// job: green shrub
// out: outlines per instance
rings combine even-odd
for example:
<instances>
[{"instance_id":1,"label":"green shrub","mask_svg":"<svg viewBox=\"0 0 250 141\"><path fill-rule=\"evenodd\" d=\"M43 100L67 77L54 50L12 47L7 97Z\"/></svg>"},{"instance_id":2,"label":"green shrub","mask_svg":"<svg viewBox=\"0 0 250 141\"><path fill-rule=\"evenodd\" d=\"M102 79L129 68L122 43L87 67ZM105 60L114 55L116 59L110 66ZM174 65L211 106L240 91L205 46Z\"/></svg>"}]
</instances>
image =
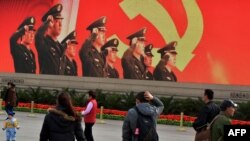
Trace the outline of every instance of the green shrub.
<instances>
[{"instance_id":1,"label":"green shrub","mask_svg":"<svg viewBox=\"0 0 250 141\"><path fill-rule=\"evenodd\" d=\"M122 110L126 110L126 111L131 108L135 106L136 103L134 102L136 101L135 98L134 92L129 92L131 93L127 93L120 95L121 99L121 105L120 109Z\"/></svg>"}]
</instances>

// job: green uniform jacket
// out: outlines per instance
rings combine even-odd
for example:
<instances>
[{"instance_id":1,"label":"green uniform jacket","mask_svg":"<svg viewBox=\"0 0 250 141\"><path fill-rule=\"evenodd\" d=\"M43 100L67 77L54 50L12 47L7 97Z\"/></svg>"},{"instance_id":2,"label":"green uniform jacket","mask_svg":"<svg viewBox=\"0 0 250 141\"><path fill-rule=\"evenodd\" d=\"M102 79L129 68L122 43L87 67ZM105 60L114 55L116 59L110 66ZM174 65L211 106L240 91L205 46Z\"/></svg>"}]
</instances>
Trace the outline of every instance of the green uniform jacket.
<instances>
[{"instance_id":1,"label":"green uniform jacket","mask_svg":"<svg viewBox=\"0 0 250 141\"><path fill-rule=\"evenodd\" d=\"M219 116L214 122L211 127L212 141L224 141L224 125L229 125L231 124L231 120L229 116L230 115L226 115L225 112L221 111L219 115L217 116Z\"/></svg>"}]
</instances>

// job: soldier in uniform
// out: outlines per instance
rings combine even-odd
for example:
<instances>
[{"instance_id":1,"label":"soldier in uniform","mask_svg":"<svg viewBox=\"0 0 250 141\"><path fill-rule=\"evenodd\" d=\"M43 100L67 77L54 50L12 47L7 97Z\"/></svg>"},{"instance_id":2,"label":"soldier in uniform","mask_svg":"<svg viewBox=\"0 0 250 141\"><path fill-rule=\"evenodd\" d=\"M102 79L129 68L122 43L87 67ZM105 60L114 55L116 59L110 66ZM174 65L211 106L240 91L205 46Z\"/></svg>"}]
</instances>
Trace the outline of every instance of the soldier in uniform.
<instances>
[{"instance_id":1,"label":"soldier in uniform","mask_svg":"<svg viewBox=\"0 0 250 141\"><path fill-rule=\"evenodd\" d=\"M117 48L119 44L119 40L115 38L113 39L112 39L105 43L103 47L102 45L101 51L102 50L105 57L106 57L105 60L106 60L105 71L107 76L105 77L112 78L119 78L119 74L117 70L114 66L115 62L116 62L118 49Z\"/></svg>"},{"instance_id":2,"label":"soldier in uniform","mask_svg":"<svg viewBox=\"0 0 250 141\"><path fill-rule=\"evenodd\" d=\"M151 51L153 47L153 45L151 44L149 44L145 47L144 52L145 56L144 57L144 64L146 68L146 80L154 80L153 74L149 71L149 69L152 65L152 57L154 57L154 56Z\"/></svg>"},{"instance_id":3,"label":"soldier in uniform","mask_svg":"<svg viewBox=\"0 0 250 141\"><path fill-rule=\"evenodd\" d=\"M61 63L61 69L63 72L59 74L61 74L68 75L77 76L77 69L76 60L75 62L74 58L76 54L76 46L78 43L76 39L76 32L74 31L72 31L69 35L65 37L61 43L63 46L67 46L66 49L65 54L62 58Z\"/></svg>"},{"instance_id":4,"label":"soldier in uniform","mask_svg":"<svg viewBox=\"0 0 250 141\"><path fill-rule=\"evenodd\" d=\"M60 67L60 61L66 48L65 48L58 42L57 37L60 35L62 27L62 21L63 17L61 15L62 8L63 8L61 4L57 4L50 9L49 10L42 18L43 23L39 28L35 36L35 43L38 54L40 70L41 75L42 74L59 74L61 68Z\"/></svg>"},{"instance_id":5,"label":"soldier in uniform","mask_svg":"<svg viewBox=\"0 0 250 141\"><path fill-rule=\"evenodd\" d=\"M172 81L176 82L177 81L177 77L176 76L172 70L173 67L175 67L176 57L177 53L175 49L177 43L178 42L174 41L172 42L171 42L162 48L157 51L157 52L161 54L161 59L155 69L153 74L155 79L155 80L168 81Z\"/></svg>"},{"instance_id":6,"label":"soldier in uniform","mask_svg":"<svg viewBox=\"0 0 250 141\"><path fill-rule=\"evenodd\" d=\"M145 42L145 38L146 28L143 28L126 38L130 40L130 47L123 55L122 60L123 74L125 79L141 79L141 80L145 79L145 67L143 58L144 52Z\"/></svg>"},{"instance_id":7,"label":"soldier in uniform","mask_svg":"<svg viewBox=\"0 0 250 141\"><path fill-rule=\"evenodd\" d=\"M36 71L36 67L35 56L33 52L30 47L34 40L35 28L34 30L35 18L33 17L28 17L20 24L17 30L10 38L10 48L12 57L14 62L15 72L22 73L35 73ZM20 42L18 42L19 40L20 38Z\"/></svg>"},{"instance_id":8,"label":"soldier in uniform","mask_svg":"<svg viewBox=\"0 0 250 141\"><path fill-rule=\"evenodd\" d=\"M106 40L106 35L105 37L106 29L105 25L106 23L106 17L102 17L90 24L87 28L90 32L90 37L87 39L86 39L81 48L79 54L82 64L83 76L96 77L106 77L104 69L105 65L105 59L101 51L101 47L105 44Z\"/></svg>"}]
</instances>

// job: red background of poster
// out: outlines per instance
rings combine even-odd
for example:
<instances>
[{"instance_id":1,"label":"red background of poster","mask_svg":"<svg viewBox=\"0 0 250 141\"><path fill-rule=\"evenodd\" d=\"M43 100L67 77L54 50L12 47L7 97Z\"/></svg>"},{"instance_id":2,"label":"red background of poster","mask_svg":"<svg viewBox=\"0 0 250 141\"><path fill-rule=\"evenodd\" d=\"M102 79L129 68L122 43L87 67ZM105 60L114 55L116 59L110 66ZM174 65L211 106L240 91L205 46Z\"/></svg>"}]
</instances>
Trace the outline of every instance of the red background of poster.
<instances>
[{"instance_id":1,"label":"red background of poster","mask_svg":"<svg viewBox=\"0 0 250 141\"><path fill-rule=\"evenodd\" d=\"M250 1L246 0L234 1L236 0L211 0L207 1L201 0L197 0L200 9L203 17L204 28L202 37L196 49L193 51L194 57L183 71L175 70L179 82L211 83L216 84L250 85L250 64L249 50L250 44L249 40L250 38L250 18ZM91 22L102 16L107 16L107 37L116 34L124 43L128 44L127 36L142 27L147 27L148 31L146 35L148 42L153 43L155 47L161 47L166 44L162 37L152 24L143 17L139 15L131 21L121 8L119 4L123 0L110 0L106 1L94 0L80 0L77 21L76 30L78 34L77 38L80 44L76 50L80 49L81 45L88 35L90 33L85 29ZM31 15L37 18L36 28L38 28L41 23L41 17L49 8L59 1L55 0L36 0L32 1L28 0L24 0L20 1L16 0L0 0L0 17L1 21L0 26L0 72L14 72L13 60L12 59L9 48L9 39L11 35L16 29L22 20L26 17ZM159 3L164 6L172 18L180 36L184 35L188 22L185 10L181 0L158 0ZM78 55L77 54L76 59L78 67L78 74L82 74L81 65ZM117 64L121 77L122 75L122 70L119 60ZM37 54L35 48L32 47L33 51ZM37 68L37 74L39 71Z\"/></svg>"}]
</instances>

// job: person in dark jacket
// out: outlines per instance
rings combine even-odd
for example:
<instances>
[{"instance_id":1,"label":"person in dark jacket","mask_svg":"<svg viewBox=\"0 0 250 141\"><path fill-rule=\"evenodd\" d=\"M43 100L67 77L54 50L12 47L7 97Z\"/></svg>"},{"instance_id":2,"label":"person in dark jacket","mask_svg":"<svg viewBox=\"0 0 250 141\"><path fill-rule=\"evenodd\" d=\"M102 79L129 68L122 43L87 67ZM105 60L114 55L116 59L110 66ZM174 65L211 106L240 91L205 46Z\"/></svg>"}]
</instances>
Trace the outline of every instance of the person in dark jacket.
<instances>
[{"instance_id":1,"label":"person in dark jacket","mask_svg":"<svg viewBox=\"0 0 250 141\"><path fill-rule=\"evenodd\" d=\"M146 78L144 79L149 80L154 80L153 74L151 73L149 69L150 69L151 66L152 68L152 58L155 56L152 54L152 50L153 46L152 44L147 44L149 45L145 46L144 53L145 53L144 60L144 64L146 68Z\"/></svg>"},{"instance_id":2,"label":"person in dark jacket","mask_svg":"<svg viewBox=\"0 0 250 141\"><path fill-rule=\"evenodd\" d=\"M65 37L61 43L63 46L67 46L63 57L62 57L60 65L62 73L61 71L60 74L66 75L77 76L77 66L76 62L74 58L76 54L76 46L78 45L78 41L76 39L76 31L73 31Z\"/></svg>"},{"instance_id":3,"label":"person in dark jacket","mask_svg":"<svg viewBox=\"0 0 250 141\"><path fill-rule=\"evenodd\" d=\"M17 30L10 38L10 49L12 57L14 62L15 72L20 73L35 73L36 71L36 65L34 52L32 51L30 47L34 40L35 28L34 30L35 18L33 17L27 17L19 26ZM20 38L20 43L19 41Z\"/></svg>"},{"instance_id":4,"label":"person in dark jacket","mask_svg":"<svg viewBox=\"0 0 250 141\"><path fill-rule=\"evenodd\" d=\"M13 111L13 107L17 106L16 105L17 97L15 88L15 84L11 82L8 82L8 88L6 92L4 100L5 102L5 109L7 114L10 113L14 113Z\"/></svg>"},{"instance_id":5,"label":"person in dark jacket","mask_svg":"<svg viewBox=\"0 0 250 141\"><path fill-rule=\"evenodd\" d=\"M79 54L82 64L83 76L94 77L106 77L105 70L104 72L105 64L105 59L101 51L101 47L105 44L106 40L106 16L102 17L90 24L87 28L90 32L90 37L87 39L86 39L81 48Z\"/></svg>"},{"instance_id":6,"label":"person in dark jacket","mask_svg":"<svg viewBox=\"0 0 250 141\"><path fill-rule=\"evenodd\" d=\"M76 113L73 108L70 95L68 93L64 92L60 94L59 95L57 99L57 104L56 108L50 108L48 109L48 113L45 117L40 134L40 141L75 141L75 139L78 141L86 141L86 140L84 136L82 127L81 122L81 115Z\"/></svg>"},{"instance_id":7,"label":"person in dark jacket","mask_svg":"<svg viewBox=\"0 0 250 141\"><path fill-rule=\"evenodd\" d=\"M220 110L219 106L212 101L214 96L214 92L210 89L205 89L203 100L205 103L206 104L205 107L203 107L199 113L198 112L197 119L194 121L193 126L193 127L196 131L197 132L201 131L202 129L207 127L207 124L211 122L215 116L219 114Z\"/></svg>"},{"instance_id":8,"label":"person in dark jacket","mask_svg":"<svg viewBox=\"0 0 250 141\"><path fill-rule=\"evenodd\" d=\"M63 9L62 4L58 4L49 9L49 10L42 18L42 24L38 29L35 36L35 44L38 54L40 73L43 74L51 74L58 75L61 70L60 65L60 59L61 61L63 55L66 48L59 43L58 39L57 39L61 32L62 28L62 21L63 17L61 15L62 7Z\"/></svg>"},{"instance_id":9,"label":"person in dark jacket","mask_svg":"<svg viewBox=\"0 0 250 141\"><path fill-rule=\"evenodd\" d=\"M115 65L117 58L117 54L118 50L117 48L119 44L119 40L115 38L113 39L112 39L108 41L103 45L101 49L103 53L106 58L105 57L106 62L105 67L106 77L111 78L119 78L119 74L117 70L114 65Z\"/></svg>"},{"instance_id":10,"label":"person in dark jacket","mask_svg":"<svg viewBox=\"0 0 250 141\"><path fill-rule=\"evenodd\" d=\"M130 41L130 46L124 53L122 57L122 59L123 77L126 79L134 79L145 80L146 76L145 75L146 71L144 70L146 69L144 63L144 55L145 39L146 41L145 35L147 28L145 27L127 37Z\"/></svg>"},{"instance_id":11,"label":"person in dark jacket","mask_svg":"<svg viewBox=\"0 0 250 141\"><path fill-rule=\"evenodd\" d=\"M177 78L175 74L172 69L175 67L176 59L177 52L176 52L175 48L178 42L174 41L172 42L171 42L162 48L157 51L157 52L161 54L161 59L157 65L153 73L155 80L164 81L169 81L176 82L177 80Z\"/></svg>"},{"instance_id":12,"label":"person in dark jacket","mask_svg":"<svg viewBox=\"0 0 250 141\"><path fill-rule=\"evenodd\" d=\"M156 97L151 94L150 92L147 91L143 92L139 92L136 96L136 106L139 112L140 110L141 114L148 116L152 116L155 126L156 128L157 119L160 114L161 114L164 108L164 106L162 102ZM138 114L135 108L130 108L124 120L122 128L122 140L125 141L137 141L136 138L135 134L136 130L135 130L137 123ZM160 139L156 139L157 141Z\"/></svg>"}]
</instances>

